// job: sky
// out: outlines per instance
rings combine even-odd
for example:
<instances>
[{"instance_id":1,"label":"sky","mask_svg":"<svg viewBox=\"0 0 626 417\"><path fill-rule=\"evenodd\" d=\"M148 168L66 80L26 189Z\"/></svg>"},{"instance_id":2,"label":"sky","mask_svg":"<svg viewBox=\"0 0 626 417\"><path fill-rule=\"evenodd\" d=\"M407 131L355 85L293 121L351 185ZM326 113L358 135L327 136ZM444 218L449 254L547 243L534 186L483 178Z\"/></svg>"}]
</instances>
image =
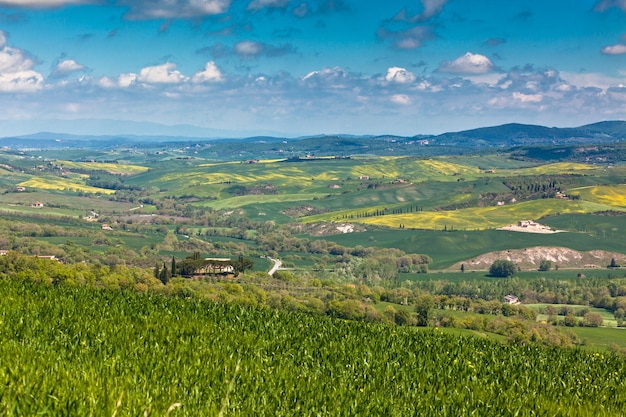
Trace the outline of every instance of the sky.
<instances>
[{"instance_id":1,"label":"sky","mask_svg":"<svg viewBox=\"0 0 626 417\"><path fill-rule=\"evenodd\" d=\"M626 0L384 0L0 0L0 136L54 129L76 130L64 133L154 133L155 123L172 127L162 131L170 133L182 125L210 129L224 136L271 134L294 136L318 134L389 134L402 135L433 134L515 122L567 128L604 120L626 120Z\"/></svg>"}]
</instances>

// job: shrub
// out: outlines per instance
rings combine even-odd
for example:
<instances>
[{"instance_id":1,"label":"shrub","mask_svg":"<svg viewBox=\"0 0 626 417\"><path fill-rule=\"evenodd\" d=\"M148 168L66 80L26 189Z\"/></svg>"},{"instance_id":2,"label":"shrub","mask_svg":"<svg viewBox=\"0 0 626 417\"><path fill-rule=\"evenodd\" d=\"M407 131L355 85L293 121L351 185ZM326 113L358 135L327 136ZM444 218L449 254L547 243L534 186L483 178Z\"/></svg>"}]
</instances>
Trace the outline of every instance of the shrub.
<instances>
[{"instance_id":1,"label":"shrub","mask_svg":"<svg viewBox=\"0 0 626 417\"><path fill-rule=\"evenodd\" d=\"M489 272L490 275L496 277L510 277L514 275L516 271L516 267L514 263L508 260L495 260L490 267Z\"/></svg>"}]
</instances>

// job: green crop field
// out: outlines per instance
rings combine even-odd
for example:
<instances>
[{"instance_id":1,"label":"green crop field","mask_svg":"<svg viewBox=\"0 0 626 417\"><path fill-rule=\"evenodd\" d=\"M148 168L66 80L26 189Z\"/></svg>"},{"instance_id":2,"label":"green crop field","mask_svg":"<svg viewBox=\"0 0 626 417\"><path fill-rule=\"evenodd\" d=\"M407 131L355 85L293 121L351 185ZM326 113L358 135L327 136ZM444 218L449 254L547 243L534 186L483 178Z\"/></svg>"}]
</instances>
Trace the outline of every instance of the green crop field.
<instances>
[{"instance_id":1,"label":"green crop field","mask_svg":"<svg viewBox=\"0 0 626 417\"><path fill-rule=\"evenodd\" d=\"M394 247L409 253L423 253L429 255L433 260L431 269L443 269L459 261L472 258L487 252L511 249L518 249L536 246L560 246L582 251L598 249L626 253L626 243L619 233L604 233L599 229L599 233L568 233L540 234L493 230L471 231L449 231L381 229L374 228L365 232L331 235L323 238L345 246L366 245L376 247ZM551 217L550 221L555 221L560 217ZM593 219L606 216L589 216Z\"/></svg>"},{"instance_id":2,"label":"green crop field","mask_svg":"<svg viewBox=\"0 0 626 417\"><path fill-rule=\"evenodd\" d=\"M578 350L508 345L478 337L344 321L186 299L119 291L47 286L4 279L0 301L0 411L6 416L29 415L210 415L330 415L339 416L370 415L543 415L620 416L626 406L626 361L621 357Z\"/></svg>"},{"instance_id":3,"label":"green crop field","mask_svg":"<svg viewBox=\"0 0 626 417\"><path fill-rule=\"evenodd\" d=\"M626 349L626 330L622 328L611 328L603 327L599 328L579 327L568 328L568 330L572 331L582 340L592 341L594 347L601 347L608 348L614 345L616 345Z\"/></svg>"}]
</instances>

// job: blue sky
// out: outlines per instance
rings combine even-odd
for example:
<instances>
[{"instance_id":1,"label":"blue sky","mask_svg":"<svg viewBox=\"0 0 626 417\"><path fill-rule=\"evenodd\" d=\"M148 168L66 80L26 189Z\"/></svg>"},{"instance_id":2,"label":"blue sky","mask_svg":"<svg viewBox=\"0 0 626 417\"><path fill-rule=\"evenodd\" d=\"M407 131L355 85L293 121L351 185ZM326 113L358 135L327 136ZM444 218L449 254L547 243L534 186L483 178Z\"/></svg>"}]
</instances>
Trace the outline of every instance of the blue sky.
<instances>
[{"instance_id":1,"label":"blue sky","mask_svg":"<svg viewBox=\"0 0 626 417\"><path fill-rule=\"evenodd\" d=\"M145 122L219 129L229 135L272 133L292 136L325 133L408 135L445 132L513 122L572 127L602 120L626 119L626 0L550 0L546 1L458 0L367 1L331 0L0 0L0 136L78 125L64 125L60 122L77 120L94 133L142 133L142 124L124 122ZM89 120L111 120L119 123L89 124Z\"/></svg>"}]
</instances>

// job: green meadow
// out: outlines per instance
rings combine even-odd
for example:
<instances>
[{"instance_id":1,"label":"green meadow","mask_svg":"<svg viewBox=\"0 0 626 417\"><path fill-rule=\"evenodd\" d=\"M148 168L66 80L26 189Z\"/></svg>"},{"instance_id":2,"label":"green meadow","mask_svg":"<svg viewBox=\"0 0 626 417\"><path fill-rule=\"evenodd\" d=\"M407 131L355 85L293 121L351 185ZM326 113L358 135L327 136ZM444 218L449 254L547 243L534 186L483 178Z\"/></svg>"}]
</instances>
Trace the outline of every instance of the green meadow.
<instances>
[{"instance_id":1,"label":"green meadow","mask_svg":"<svg viewBox=\"0 0 626 417\"><path fill-rule=\"evenodd\" d=\"M426 330L355 322L160 295L64 286L50 286L4 279L2 287L0 330L0 409L3 415L173 415L243 415L304 416L403 415L408 412L426 415L537 415L622 416L626 401L626 360L613 354L533 346L516 346L453 331Z\"/></svg>"}]
</instances>

